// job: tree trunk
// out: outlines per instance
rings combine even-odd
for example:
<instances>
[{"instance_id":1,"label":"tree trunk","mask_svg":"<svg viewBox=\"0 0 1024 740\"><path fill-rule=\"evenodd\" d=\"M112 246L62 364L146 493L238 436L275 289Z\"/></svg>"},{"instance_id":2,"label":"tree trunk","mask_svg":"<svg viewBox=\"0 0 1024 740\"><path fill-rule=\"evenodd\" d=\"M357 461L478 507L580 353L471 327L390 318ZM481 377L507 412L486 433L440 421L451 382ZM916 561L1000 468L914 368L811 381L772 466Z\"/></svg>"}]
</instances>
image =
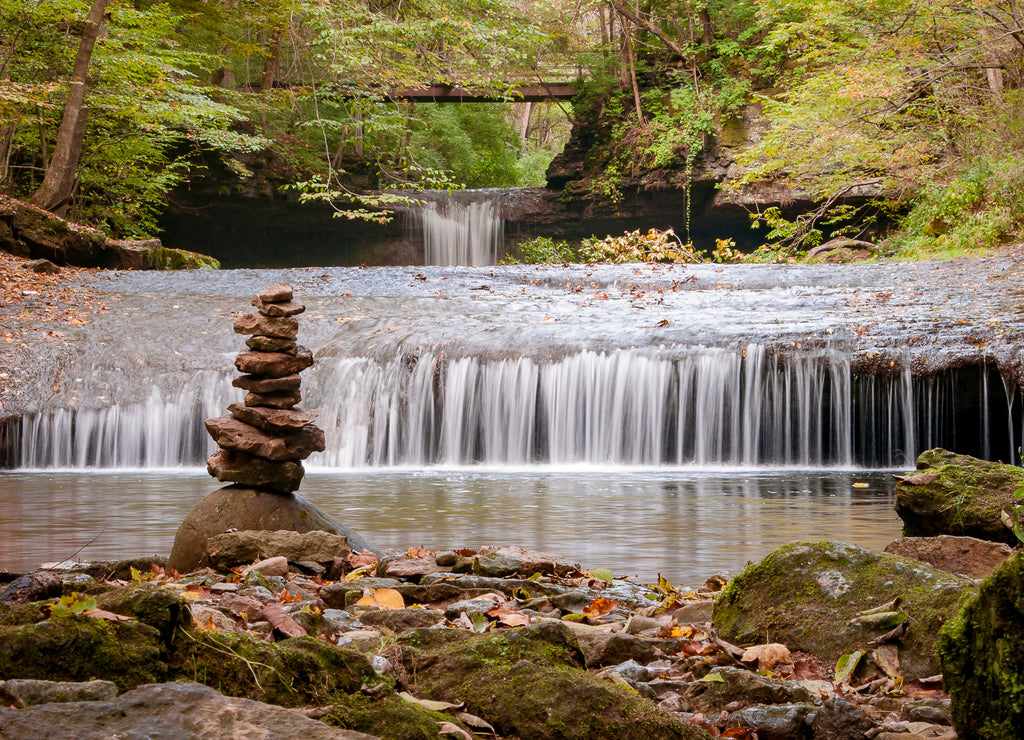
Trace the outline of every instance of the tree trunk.
<instances>
[{"instance_id":1,"label":"tree trunk","mask_svg":"<svg viewBox=\"0 0 1024 740\"><path fill-rule=\"evenodd\" d=\"M67 206L74 188L75 176L83 144L87 111L85 103L86 78L94 46L99 34L108 0L94 0L83 30L82 37L73 67L68 96L51 161L42 184L29 201L35 205L60 214Z\"/></svg>"},{"instance_id":2,"label":"tree trunk","mask_svg":"<svg viewBox=\"0 0 1024 740\"><path fill-rule=\"evenodd\" d=\"M264 66L261 79L260 92L266 92L272 89L282 49L283 33L282 29L278 29L273 32L270 48L264 62Z\"/></svg>"}]
</instances>

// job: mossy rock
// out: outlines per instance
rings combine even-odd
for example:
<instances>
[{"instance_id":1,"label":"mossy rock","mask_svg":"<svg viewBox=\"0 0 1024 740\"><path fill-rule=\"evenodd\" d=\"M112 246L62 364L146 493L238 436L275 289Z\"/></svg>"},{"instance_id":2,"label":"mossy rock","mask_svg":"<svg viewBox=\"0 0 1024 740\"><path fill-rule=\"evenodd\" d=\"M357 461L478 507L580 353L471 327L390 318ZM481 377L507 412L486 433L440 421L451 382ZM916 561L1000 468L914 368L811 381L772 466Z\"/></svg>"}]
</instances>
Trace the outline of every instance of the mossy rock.
<instances>
[{"instance_id":1,"label":"mossy rock","mask_svg":"<svg viewBox=\"0 0 1024 740\"><path fill-rule=\"evenodd\" d=\"M446 722L457 724L452 714L429 710L417 704L407 701L392 693L376 698L357 693L338 698L333 702L331 713L321 719L325 723L383 738L394 738L404 740L437 740L439 723Z\"/></svg>"},{"instance_id":2,"label":"mossy rock","mask_svg":"<svg viewBox=\"0 0 1024 740\"><path fill-rule=\"evenodd\" d=\"M405 683L414 696L453 702L466 701L467 710L491 723L499 735L530 740L609 738L645 740L652 738L707 738L707 734L658 710L654 703L630 691L587 673L583 668L583 659L571 631L561 624L544 624L481 635L455 630L415 630L401 636L394 660L399 660L406 675Z\"/></svg>"},{"instance_id":3,"label":"mossy rock","mask_svg":"<svg viewBox=\"0 0 1024 740\"><path fill-rule=\"evenodd\" d=\"M953 722L960 740L1024 738L1024 556L1018 556L1007 561L982 583L978 592L942 630L939 637L938 648L946 688L951 697Z\"/></svg>"},{"instance_id":4,"label":"mossy rock","mask_svg":"<svg viewBox=\"0 0 1024 740\"><path fill-rule=\"evenodd\" d=\"M46 616L42 610L39 602L19 604L12 604L0 603L0 626L13 626L33 624L43 620Z\"/></svg>"},{"instance_id":5,"label":"mossy rock","mask_svg":"<svg viewBox=\"0 0 1024 740\"><path fill-rule=\"evenodd\" d=\"M155 628L137 622L121 623L82 616L63 616L28 625L0 628L0 679L22 678L63 681L85 681L97 678L114 682L121 691L145 683L161 682L167 679L167 670L161 637Z\"/></svg>"},{"instance_id":6,"label":"mossy rock","mask_svg":"<svg viewBox=\"0 0 1024 740\"><path fill-rule=\"evenodd\" d=\"M177 636L169 661L169 672L173 679L199 682L216 688L226 695L244 697L283 706L299 706L309 704L330 704L338 696L358 691L364 683L372 685L380 682L368 659L359 652L309 637L294 638L271 644L247 635L213 632L182 632Z\"/></svg>"},{"instance_id":7,"label":"mossy rock","mask_svg":"<svg viewBox=\"0 0 1024 740\"><path fill-rule=\"evenodd\" d=\"M189 627L191 623L186 601L177 593L169 590L147 585L139 585L110 590L96 597L97 608L137 619L144 624L154 627L160 634L165 643L169 645L173 638L176 629Z\"/></svg>"},{"instance_id":8,"label":"mossy rock","mask_svg":"<svg viewBox=\"0 0 1024 740\"><path fill-rule=\"evenodd\" d=\"M900 598L899 608L909 620L907 632L897 641L902 672L908 680L939 673L938 661L933 652L939 628L977 589L975 581L942 571L914 560L872 551L839 542L796 542L778 549L734 578L717 599L712 617L723 638L738 643L778 642L833 662L846 653L871 649L868 643L891 628L849 623L859 614Z\"/></svg>"},{"instance_id":9,"label":"mossy rock","mask_svg":"<svg viewBox=\"0 0 1024 740\"><path fill-rule=\"evenodd\" d=\"M155 268L169 270L196 269L220 269L220 263L217 259L203 254L186 250L163 247L157 251L155 258Z\"/></svg>"},{"instance_id":10,"label":"mossy rock","mask_svg":"<svg viewBox=\"0 0 1024 740\"><path fill-rule=\"evenodd\" d=\"M940 449L923 452L917 460L917 472L896 485L895 511L903 521L903 537L924 537L942 535L967 536L1014 545L1019 544L1015 536L1001 521L1001 511L1013 512L1014 488L1024 483L1024 470L1010 465L986 461Z\"/></svg>"}]
</instances>

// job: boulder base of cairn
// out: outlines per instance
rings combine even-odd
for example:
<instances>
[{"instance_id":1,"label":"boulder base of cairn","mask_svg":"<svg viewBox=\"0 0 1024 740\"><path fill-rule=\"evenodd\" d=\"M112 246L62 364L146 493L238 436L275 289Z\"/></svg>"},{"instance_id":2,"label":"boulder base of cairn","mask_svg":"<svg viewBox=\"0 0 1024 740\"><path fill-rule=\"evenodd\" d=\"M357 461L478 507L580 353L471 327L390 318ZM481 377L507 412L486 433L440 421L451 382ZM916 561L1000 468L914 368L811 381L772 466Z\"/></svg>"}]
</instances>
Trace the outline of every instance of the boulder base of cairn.
<instances>
[{"instance_id":1,"label":"boulder base of cairn","mask_svg":"<svg viewBox=\"0 0 1024 740\"><path fill-rule=\"evenodd\" d=\"M298 489L304 474L304 468L300 462L286 461L271 461L235 450L219 449L212 454L207 462L207 471L220 482L234 483L257 488L265 488L283 492L292 492Z\"/></svg>"},{"instance_id":2,"label":"boulder base of cairn","mask_svg":"<svg viewBox=\"0 0 1024 740\"><path fill-rule=\"evenodd\" d=\"M200 500L184 519L177 532L167 565L181 573L190 572L209 563L204 562L207 538L233 530L288 530L302 533L320 530L345 537L351 549L357 552L366 549L380 553L377 549L314 504L294 494L268 491L239 486L228 486L217 490Z\"/></svg>"}]
</instances>

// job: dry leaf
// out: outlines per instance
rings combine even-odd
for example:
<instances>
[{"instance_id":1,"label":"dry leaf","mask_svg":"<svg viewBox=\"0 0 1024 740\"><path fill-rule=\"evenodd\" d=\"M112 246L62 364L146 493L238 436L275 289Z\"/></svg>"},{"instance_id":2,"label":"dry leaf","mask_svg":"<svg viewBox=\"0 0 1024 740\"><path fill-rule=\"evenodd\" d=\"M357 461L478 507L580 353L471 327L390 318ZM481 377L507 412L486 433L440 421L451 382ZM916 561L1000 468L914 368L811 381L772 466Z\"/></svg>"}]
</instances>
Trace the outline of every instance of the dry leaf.
<instances>
[{"instance_id":1,"label":"dry leaf","mask_svg":"<svg viewBox=\"0 0 1024 740\"><path fill-rule=\"evenodd\" d=\"M476 729L486 730L497 737L497 734L493 726L481 718L466 712L456 712L455 718L467 725Z\"/></svg>"},{"instance_id":2,"label":"dry leaf","mask_svg":"<svg viewBox=\"0 0 1024 740\"><path fill-rule=\"evenodd\" d=\"M272 625L274 629L284 634L288 637L298 637L307 635L306 631L285 612L282 607L276 604L269 604L264 607L263 614L265 619Z\"/></svg>"},{"instance_id":3,"label":"dry leaf","mask_svg":"<svg viewBox=\"0 0 1024 740\"><path fill-rule=\"evenodd\" d=\"M365 549L358 553L351 553L344 559L354 568L358 568L378 563L381 558L370 550Z\"/></svg>"},{"instance_id":4,"label":"dry leaf","mask_svg":"<svg viewBox=\"0 0 1024 740\"><path fill-rule=\"evenodd\" d=\"M465 707L465 702L455 703L440 701L421 699L416 698L407 692L402 691L398 695L405 701L416 704L430 710L437 711L445 711L451 709L460 710Z\"/></svg>"},{"instance_id":5,"label":"dry leaf","mask_svg":"<svg viewBox=\"0 0 1024 740\"><path fill-rule=\"evenodd\" d=\"M394 589L384 588L372 590L368 593L364 592L364 596L360 600L356 602L356 605L372 606L377 608L391 610L405 608L404 599L401 593Z\"/></svg>"},{"instance_id":6,"label":"dry leaf","mask_svg":"<svg viewBox=\"0 0 1024 740\"><path fill-rule=\"evenodd\" d=\"M594 618L606 615L619 605L619 601L608 599L609 598L597 597L588 606L583 609L583 614L588 617Z\"/></svg>"},{"instance_id":7,"label":"dry leaf","mask_svg":"<svg viewBox=\"0 0 1024 740\"><path fill-rule=\"evenodd\" d=\"M531 624L531 620L530 616L518 610L505 606L498 606L486 612L487 616L497 619L501 623L512 627L525 626Z\"/></svg>"},{"instance_id":8,"label":"dry leaf","mask_svg":"<svg viewBox=\"0 0 1024 740\"><path fill-rule=\"evenodd\" d=\"M83 615L87 617L102 619L113 622L122 623L134 621L132 618L122 615L99 609L89 609L82 612Z\"/></svg>"},{"instance_id":9,"label":"dry leaf","mask_svg":"<svg viewBox=\"0 0 1024 740\"><path fill-rule=\"evenodd\" d=\"M465 738L467 740L474 740L472 736L467 732L453 723L447 722L438 722L439 728L439 736L448 735L454 735Z\"/></svg>"},{"instance_id":10,"label":"dry leaf","mask_svg":"<svg viewBox=\"0 0 1024 740\"><path fill-rule=\"evenodd\" d=\"M756 663L759 670L770 670L779 663L792 663L792 656L787 646L776 643L771 643L749 647L740 658L741 663Z\"/></svg>"}]
</instances>

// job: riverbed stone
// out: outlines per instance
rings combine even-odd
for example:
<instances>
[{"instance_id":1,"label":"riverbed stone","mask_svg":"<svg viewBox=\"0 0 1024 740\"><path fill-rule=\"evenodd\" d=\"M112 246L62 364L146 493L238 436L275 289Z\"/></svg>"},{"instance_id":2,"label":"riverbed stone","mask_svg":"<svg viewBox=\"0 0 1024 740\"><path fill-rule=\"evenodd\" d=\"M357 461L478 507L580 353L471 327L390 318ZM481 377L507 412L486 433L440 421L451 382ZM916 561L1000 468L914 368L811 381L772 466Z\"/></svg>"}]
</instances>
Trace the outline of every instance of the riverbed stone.
<instances>
[{"instance_id":1,"label":"riverbed stone","mask_svg":"<svg viewBox=\"0 0 1024 740\"><path fill-rule=\"evenodd\" d=\"M950 695L953 725L961 739L1024 737L1024 557L1017 556L1007 561L982 583L978 592L943 629L938 646L945 686Z\"/></svg>"},{"instance_id":2,"label":"riverbed stone","mask_svg":"<svg viewBox=\"0 0 1024 740\"><path fill-rule=\"evenodd\" d=\"M21 708L54 702L95 701L108 701L115 698L118 693L117 687L112 681L95 680L83 682L67 682L27 679L13 679L0 682L0 703Z\"/></svg>"},{"instance_id":3,"label":"riverbed stone","mask_svg":"<svg viewBox=\"0 0 1024 740\"><path fill-rule=\"evenodd\" d=\"M247 393L244 399L244 404L249 407L265 407L285 410L293 408L301 402L301 393L298 391L283 391L280 392L260 394L256 393Z\"/></svg>"},{"instance_id":4,"label":"riverbed stone","mask_svg":"<svg viewBox=\"0 0 1024 740\"><path fill-rule=\"evenodd\" d=\"M1013 512L1015 487L1024 483L1024 470L1010 465L982 460L936 448L922 453L917 459L917 474L905 477L896 486L894 508L903 522L903 537L925 537L943 535L966 536L1014 545L1018 543L1014 533L1001 522L1001 511Z\"/></svg>"},{"instance_id":5,"label":"riverbed stone","mask_svg":"<svg viewBox=\"0 0 1024 740\"><path fill-rule=\"evenodd\" d=\"M809 690L796 682L762 676L742 668L722 666L712 669L710 675L717 676L719 680L710 680L706 677L702 680L691 682L683 693L683 697L692 709L708 713L721 711L726 705L737 702L744 706L763 704L811 704L815 697Z\"/></svg>"},{"instance_id":6,"label":"riverbed stone","mask_svg":"<svg viewBox=\"0 0 1024 740\"><path fill-rule=\"evenodd\" d=\"M301 385L301 378L298 372L290 375L274 378L255 375L243 375L233 379L231 384L235 387L256 393L266 393L284 391L297 391Z\"/></svg>"},{"instance_id":7,"label":"riverbed stone","mask_svg":"<svg viewBox=\"0 0 1024 740\"><path fill-rule=\"evenodd\" d=\"M272 461L236 450L218 449L208 458L207 469L210 474L222 482L239 484L245 486L268 489L288 493L297 490L304 475L304 468L300 462L286 461Z\"/></svg>"},{"instance_id":8,"label":"riverbed stone","mask_svg":"<svg viewBox=\"0 0 1024 740\"><path fill-rule=\"evenodd\" d=\"M893 620L907 622L907 630L897 641L901 673L908 679L930 676L941 672L934 651L939 628L978 589L975 581L936 569L925 563L833 541L792 543L776 550L735 577L715 602L713 620L722 637L736 644L764 642L765 637L833 663L842 655L870 648L869 643L895 625L879 628L852 621L862 613L898 598Z\"/></svg>"},{"instance_id":9,"label":"riverbed stone","mask_svg":"<svg viewBox=\"0 0 1024 740\"><path fill-rule=\"evenodd\" d=\"M982 579L990 574L1000 565L1015 554L1015 550L1005 543L988 541L970 537L958 537L950 535L940 535L936 537L906 537L886 545L885 552L902 556L928 563L940 569L975 579Z\"/></svg>"},{"instance_id":10,"label":"riverbed stone","mask_svg":"<svg viewBox=\"0 0 1024 740\"><path fill-rule=\"evenodd\" d=\"M235 319L233 324L235 333L247 335L256 335L286 339L294 339L298 332L298 320L293 317L282 317L278 318L270 317L254 312L249 312Z\"/></svg>"},{"instance_id":11,"label":"riverbed stone","mask_svg":"<svg viewBox=\"0 0 1024 740\"><path fill-rule=\"evenodd\" d=\"M256 335L248 338L245 343L250 349L268 352L280 352L292 355L296 355L298 347L297 342L293 339L288 339Z\"/></svg>"},{"instance_id":12,"label":"riverbed stone","mask_svg":"<svg viewBox=\"0 0 1024 740\"><path fill-rule=\"evenodd\" d=\"M642 664L646 664L666 655L674 654L679 648L678 640L649 638L619 633L614 633L592 628L581 626L576 631L576 638L587 668L618 665L629 660L634 660Z\"/></svg>"},{"instance_id":13,"label":"riverbed stone","mask_svg":"<svg viewBox=\"0 0 1024 740\"><path fill-rule=\"evenodd\" d=\"M347 539L343 536L320 530L301 533L289 530L272 531L264 530L245 530L216 535L207 539L207 555L212 566L222 570L244 563L250 563L257 559L279 556L291 561L331 562L334 557L346 557L351 551Z\"/></svg>"},{"instance_id":14,"label":"riverbed stone","mask_svg":"<svg viewBox=\"0 0 1024 740\"><path fill-rule=\"evenodd\" d=\"M737 725L756 732L758 740L790 740L806 738L809 731L807 721L814 711L814 707L807 704L797 704L793 705L765 705L748 707L731 713L729 717L729 726Z\"/></svg>"},{"instance_id":15,"label":"riverbed stone","mask_svg":"<svg viewBox=\"0 0 1024 740\"><path fill-rule=\"evenodd\" d=\"M189 572L208 564L206 545L208 538L232 530L290 530L298 532L321 530L345 537L352 548L357 551L368 549L380 555L379 550L362 537L333 518L317 506L295 494L274 492L240 486L227 486L211 493L198 502L184 519L177 532L167 565L181 573Z\"/></svg>"},{"instance_id":16,"label":"riverbed stone","mask_svg":"<svg viewBox=\"0 0 1024 740\"><path fill-rule=\"evenodd\" d=\"M52 738L74 738L78 740L104 740L110 738L174 738L178 740L222 740L245 737L302 738L306 740L373 740L376 736L333 727L285 708L243 698L227 697L214 689L200 684L178 682L144 685L109 700L45 704L20 710L0 709L0 724L3 736L23 740L48 740Z\"/></svg>"},{"instance_id":17,"label":"riverbed stone","mask_svg":"<svg viewBox=\"0 0 1024 740\"><path fill-rule=\"evenodd\" d=\"M319 416L316 410L300 408L278 409L233 403L228 406L229 412L237 419L265 431L270 432L292 431L314 423Z\"/></svg>"},{"instance_id":18,"label":"riverbed stone","mask_svg":"<svg viewBox=\"0 0 1024 740\"><path fill-rule=\"evenodd\" d=\"M876 723L870 717L865 710L845 699L837 697L833 697L826 700L816 712L811 722L814 740L822 739L835 740L862 740L866 737L865 733L874 728Z\"/></svg>"},{"instance_id":19,"label":"riverbed stone","mask_svg":"<svg viewBox=\"0 0 1024 740\"><path fill-rule=\"evenodd\" d=\"M325 450L324 431L313 425L309 425L281 436L273 436L230 415L226 415L204 421L207 430L221 448L240 451L269 460L278 461L298 461L304 459L314 452Z\"/></svg>"},{"instance_id":20,"label":"riverbed stone","mask_svg":"<svg viewBox=\"0 0 1024 740\"><path fill-rule=\"evenodd\" d=\"M313 357L310 350L299 345L295 355L284 353L249 350L238 354L235 361L235 367L242 373L258 375L268 378L278 378L301 372L313 364Z\"/></svg>"}]
</instances>

